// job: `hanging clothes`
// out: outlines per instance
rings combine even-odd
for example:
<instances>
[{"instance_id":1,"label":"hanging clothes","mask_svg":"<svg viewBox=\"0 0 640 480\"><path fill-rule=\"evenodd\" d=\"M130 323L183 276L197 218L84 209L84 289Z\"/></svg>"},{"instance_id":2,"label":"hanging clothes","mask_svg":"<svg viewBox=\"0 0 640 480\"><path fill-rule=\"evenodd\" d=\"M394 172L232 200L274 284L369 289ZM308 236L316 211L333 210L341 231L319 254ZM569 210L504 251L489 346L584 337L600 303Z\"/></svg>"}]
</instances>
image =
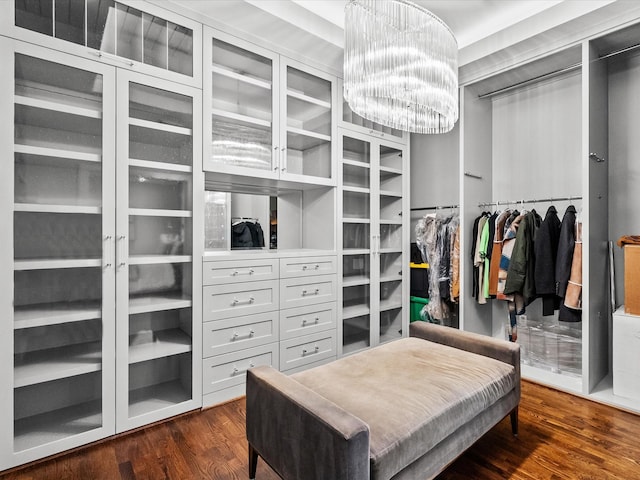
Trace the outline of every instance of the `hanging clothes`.
<instances>
[{"instance_id":1,"label":"hanging clothes","mask_svg":"<svg viewBox=\"0 0 640 480\"><path fill-rule=\"evenodd\" d=\"M561 222L557 215L557 211L554 206L550 206L546 212L545 217L538 230L535 238L534 247L535 262L534 275L535 287L537 295L542 298L542 312L543 316L553 315L555 310L559 310L560 302L556 294L556 284L555 280L556 260L560 235Z\"/></svg>"},{"instance_id":2,"label":"hanging clothes","mask_svg":"<svg viewBox=\"0 0 640 480\"><path fill-rule=\"evenodd\" d=\"M261 248L265 246L264 239L264 233L258 221L240 221L232 224L231 247L234 248Z\"/></svg>"},{"instance_id":3,"label":"hanging clothes","mask_svg":"<svg viewBox=\"0 0 640 480\"><path fill-rule=\"evenodd\" d=\"M505 294L504 291L512 252L515 245L515 241L517 233L517 228L522 217L517 210L512 212L505 223L505 228L503 238L503 242L499 267L498 278L497 293L496 298L502 300L513 301L513 296Z\"/></svg>"},{"instance_id":4,"label":"hanging clothes","mask_svg":"<svg viewBox=\"0 0 640 480\"><path fill-rule=\"evenodd\" d=\"M451 300L456 303L459 303L460 289L460 229L459 218L458 221L458 225L452 239L451 254L451 264L450 268L451 274Z\"/></svg>"},{"instance_id":5,"label":"hanging clothes","mask_svg":"<svg viewBox=\"0 0 640 480\"><path fill-rule=\"evenodd\" d=\"M535 281L534 276L535 267L534 244L534 239L542 221L542 219L534 209L525 214L517 229L516 237L510 261L504 289L505 294L512 294L521 293L523 297L525 306L530 304L536 297Z\"/></svg>"},{"instance_id":6,"label":"hanging clothes","mask_svg":"<svg viewBox=\"0 0 640 480\"><path fill-rule=\"evenodd\" d=\"M561 298L565 298L566 290L571 272L571 268L575 242L575 236L576 210L574 206L570 205L566 210L561 223L560 232L556 262L555 278L556 284L556 295Z\"/></svg>"},{"instance_id":7,"label":"hanging clothes","mask_svg":"<svg viewBox=\"0 0 640 480\"><path fill-rule=\"evenodd\" d=\"M481 253L482 252L487 250L483 250L483 238L485 241L485 246L488 239L488 232L485 228L489 229L487 224L489 216L485 211L479 218L477 236L475 243L475 249L473 258L475 283L474 294L479 304L486 304L486 299L483 293L484 265L484 258Z\"/></svg>"},{"instance_id":8,"label":"hanging clothes","mask_svg":"<svg viewBox=\"0 0 640 480\"><path fill-rule=\"evenodd\" d=\"M498 278L499 267L502 250L505 224L508 218L511 214L511 210L505 210L499 214L495 222L494 236L493 238L489 272L489 296L494 298L497 294Z\"/></svg>"},{"instance_id":9,"label":"hanging clothes","mask_svg":"<svg viewBox=\"0 0 640 480\"><path fill-rule=\"evenodd\" d=\"M577 221L575 225L575 241L572 259L571 271L566 290L564 301L560 308L558 320L568 322L580 322L582 319L582 304L581 300L582 290L582 223Z\"/></svg>"}]
</instances>

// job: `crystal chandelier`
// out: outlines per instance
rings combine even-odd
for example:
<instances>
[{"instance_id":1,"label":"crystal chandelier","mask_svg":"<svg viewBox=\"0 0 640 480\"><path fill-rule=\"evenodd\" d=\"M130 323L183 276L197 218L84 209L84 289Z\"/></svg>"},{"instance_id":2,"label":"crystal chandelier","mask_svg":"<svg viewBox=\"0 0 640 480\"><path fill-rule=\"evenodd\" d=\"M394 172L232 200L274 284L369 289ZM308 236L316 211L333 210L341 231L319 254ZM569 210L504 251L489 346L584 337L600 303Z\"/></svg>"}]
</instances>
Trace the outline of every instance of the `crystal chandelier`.
<instances>
[{"instance_id":1,"label":"crystal chandelier","mask_svg":"<svg viewBox=\"0 0 640 480\"><path fill-rule=\"evenodd\" d=\"M457 65L458 45L453 33L443 21L429 11L407 0L350 0L345 9L344 96L353 111L364 118L389 127L415 133L445 133L451 130L458 118L458 69Z\"/></svg>"}]
</instances>

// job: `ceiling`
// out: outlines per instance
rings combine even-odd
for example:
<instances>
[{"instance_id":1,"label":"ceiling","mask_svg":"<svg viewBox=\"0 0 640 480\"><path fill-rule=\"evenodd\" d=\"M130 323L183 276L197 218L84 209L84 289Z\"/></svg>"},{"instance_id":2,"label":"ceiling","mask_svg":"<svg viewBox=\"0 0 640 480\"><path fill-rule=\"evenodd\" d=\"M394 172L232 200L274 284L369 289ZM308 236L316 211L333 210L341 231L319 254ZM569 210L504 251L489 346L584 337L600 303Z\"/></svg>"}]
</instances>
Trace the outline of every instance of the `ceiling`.
<instances>
[{"instance_id":1,"label":"ceiling","mask_svg":"<svg viewBox=\"0 0 640 480\"><path fill-rule=\"evenodd\" d=\"M341 73L344 38L344 8L348 0L170 0L178 6L179 12L191 11L190 17L207 18L207 22L221 30L283 53L295 59L307 59ZM512 44L517 43L570 20L612 4L630 5L638 0L413 0L439 17L449 25L457 39L460 50L458 63L463 66ZM151 0L166 5L166 0Z\"/></svg>"}]
</instances>

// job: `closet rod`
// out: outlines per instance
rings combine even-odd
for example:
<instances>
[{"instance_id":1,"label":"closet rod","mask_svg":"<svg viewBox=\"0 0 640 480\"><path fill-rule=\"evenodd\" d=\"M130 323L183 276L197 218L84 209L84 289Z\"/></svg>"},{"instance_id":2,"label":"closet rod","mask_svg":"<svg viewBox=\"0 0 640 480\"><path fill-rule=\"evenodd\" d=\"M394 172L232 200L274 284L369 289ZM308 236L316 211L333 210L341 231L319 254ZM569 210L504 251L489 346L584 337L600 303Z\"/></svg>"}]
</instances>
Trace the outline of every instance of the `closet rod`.
<instances>
[{"instance_id":1,"label":"closet rod","mask_svg":"<svg viewBox=\"0 0 640 480\"><path fill-rule=\"evenodd\" d=\"M505 87L483 94L479 95L478 98L482 99L506 92L514 89L538 82L545 79L560 75L564 73L569 72L581 67L582 62L578 62L578 63L565 67L561 69L550 72L525 80L516 83L509 86Z\"/></svg>"},{"instance_id":2,"label":"closet rod","mask_svg":"<svg viewBox=\"0 0 640 480\"><path fill-rule=\"evenodd\" d=\"M507 200L491 202L485 202L477 204L479 207L483 207L505 205L510 205L537 203L546 203L550 202L563 201L582 200L582 196L572 196L568 197L558 197L539 199L533 199L513 200L509 201Z\"/></svg>"},{"instance_id":3,"label":"closet rod","mask_svg":"<svg viewBox=\"0 0 640 480\"><path fill-rule=\"evenodd\" d=\"M423 207L419 207L411 208L410 211L418 211L429 210L448 209L459 208L459 205L448 205L446 206L441 206Z\"/></svg>"}]
</instances>

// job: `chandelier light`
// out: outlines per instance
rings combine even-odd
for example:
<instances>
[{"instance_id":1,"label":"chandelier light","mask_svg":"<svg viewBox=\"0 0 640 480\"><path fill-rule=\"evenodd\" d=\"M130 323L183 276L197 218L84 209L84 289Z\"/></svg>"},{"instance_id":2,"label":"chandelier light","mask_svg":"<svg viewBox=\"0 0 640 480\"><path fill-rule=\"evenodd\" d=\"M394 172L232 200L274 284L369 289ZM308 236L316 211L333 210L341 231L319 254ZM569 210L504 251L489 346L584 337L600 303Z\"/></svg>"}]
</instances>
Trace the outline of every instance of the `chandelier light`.
<instances>
[{"instance_id":1,"label":"chandelier light","mask_svg":"<svg viewBox=\"0 0 640 480\"><path fill-rule=\"evenodd\" d=\"M436 134L450 132L458 118L458 49L457 42L450 28L439 18L429 11L407 0L350 0L345 9L344 94L346 100L353 111L364 118L392 128L415 133Z\"/></svg>"}]
</instances>

